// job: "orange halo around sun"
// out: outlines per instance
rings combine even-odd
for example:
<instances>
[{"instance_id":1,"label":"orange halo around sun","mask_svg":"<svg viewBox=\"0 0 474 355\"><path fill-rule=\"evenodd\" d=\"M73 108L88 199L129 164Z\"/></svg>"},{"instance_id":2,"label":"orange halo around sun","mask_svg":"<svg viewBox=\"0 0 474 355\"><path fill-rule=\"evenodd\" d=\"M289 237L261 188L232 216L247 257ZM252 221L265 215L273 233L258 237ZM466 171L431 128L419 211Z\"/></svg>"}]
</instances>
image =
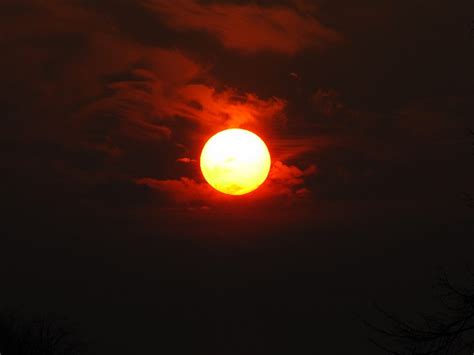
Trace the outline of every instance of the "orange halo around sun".
<instances>
[{"instance_id":1,"label":"orange halo around sun","mask_svg":"<svg viewBox=\"0 0 474 355\"><path fill-rule=\"evenodd\" d=\"M219 132L210 138L204 146L201 154L200 161L201 170L206 181L214 188L223 193L233 195L243 195L255 190L266 180L270 169L271 161L270 154L267 147L261 138L247 130L234 128Z\"/></svg>"}]
</instances>

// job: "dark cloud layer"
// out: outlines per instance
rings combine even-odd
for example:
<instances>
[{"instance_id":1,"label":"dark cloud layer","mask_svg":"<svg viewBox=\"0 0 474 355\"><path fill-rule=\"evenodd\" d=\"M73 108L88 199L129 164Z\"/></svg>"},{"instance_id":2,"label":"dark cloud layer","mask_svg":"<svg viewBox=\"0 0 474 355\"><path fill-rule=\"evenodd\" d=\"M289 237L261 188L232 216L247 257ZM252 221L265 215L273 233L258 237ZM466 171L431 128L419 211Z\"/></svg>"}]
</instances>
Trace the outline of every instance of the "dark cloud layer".
<instances>
[{"instance_id":1,"label":"dark cloud layer","mask_svg":"<svg viewBox=\"0 0 474 355\"><path fill-rule=\"evenodd\" d=\"M35 111L46 110L40 119L33 121L34 127L20 123L11 129L26 130L38 140L45 140L45 136L38 134L38 126L48 127L49 139L65 148L99 156L103 163L92 176L84 176L88 184L103 183L100 179L127 179L131 182L141 178L164 179L163 183L173 178L173 168L169 162L182 158L196 161L199 148L211 134L229 127L247 127L265 135L271 131L280 130L288 123L285 112L286 100L279 97L259 98L257 94L229 87L215 78L207 64L195 59L185 48L173 49L136 42L124 35L124 29L118 27L110 18L102 19L102 14L92 7L81 7L79 3L67 3L25 2L23 7L10 3L9 8L16 9L16 16L10 16L4 26L12 30L14 21L26 24L16 31L11 31L6 39L11 49L5 59L16 68L28 68L32 74L11 72L7 74L6 82L11 81L18 91L13 95L29 101L28 111L23 116L35 115ZM279 7L275 12L269 7L244 6L243 13L234 18L250 21L255 12L269 12L271 17L283 13L282 21L288 26L285 15L300 17L289 8ZM191 178L198 187L202 185L201 175L195 172L190 176L176 176L176 184ZM156 154L166 150L169 159L148 160L154 149ZM64 166L71 165L69 173L76 175L77 163L72 159L59 164ZM278 42L277 33L271 32L263 37ZM133 154L141 155L142 163L137 164ZM17 82L21 75L28 75L25 81ZM280 156L274 155L274 160L282 164ZM61 174L68 174L68 168L63 168ZM185 6L202 6L190 2ZM223 16L234 16L230 10Z\"/></svg>"},{"instance_id":2,"label":"dark cloud layer","mask_svg":"<svg viewBox=\"0 0 474 355\"><path fill-rule=\"evenodd\" d=\"M216 36L223 45L229 48L246 52L271 51L292 54L309 47L323 48L332 43L342 41L341 35L335 31L323 25L313 17L302 14L289 7L277 5L273 6L261 6L254 4L231 4L219 3L203 4L193 0L182 0L171 2L159 0L145 1L145 4L162 16L162 20L169 26L178 30L202 30Z\"/></svg>"}]
</instances>

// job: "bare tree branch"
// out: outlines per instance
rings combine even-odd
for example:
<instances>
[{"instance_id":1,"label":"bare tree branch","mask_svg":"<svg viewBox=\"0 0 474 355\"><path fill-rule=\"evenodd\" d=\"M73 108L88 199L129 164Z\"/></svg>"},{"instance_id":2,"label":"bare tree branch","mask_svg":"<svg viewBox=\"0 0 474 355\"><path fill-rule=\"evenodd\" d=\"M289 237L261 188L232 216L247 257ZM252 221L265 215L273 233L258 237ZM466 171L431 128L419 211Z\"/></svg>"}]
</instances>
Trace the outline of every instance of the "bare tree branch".
<instances>
[{"instance_id":1,"label":"bare tree branch","mask_svg":"<svg viewBox=\"0 0 474 355\"><path fill-rule=\"evenodd\" d=\"M429 315L420 315L421 322L416 323L402 320L378 306L374 307L391 325L387 327L376 326L364 320L365 325L369 328L373 335L370 339L371 343L390 354L433 355L471 354L474 347L474 285L470 288L455 287L443 272L438 279L438 286L441 291L441 300L446 312Z\"/></svg>"}]
</instances>

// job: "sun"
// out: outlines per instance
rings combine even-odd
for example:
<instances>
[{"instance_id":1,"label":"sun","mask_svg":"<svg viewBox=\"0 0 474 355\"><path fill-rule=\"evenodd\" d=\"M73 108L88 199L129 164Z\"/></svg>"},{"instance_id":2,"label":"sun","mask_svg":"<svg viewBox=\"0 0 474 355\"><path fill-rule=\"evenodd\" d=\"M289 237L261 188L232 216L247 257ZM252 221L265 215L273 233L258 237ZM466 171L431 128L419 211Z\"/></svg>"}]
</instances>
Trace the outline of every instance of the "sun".
<instances>
[{"instance_id":1,"label":"sun","mask_svg":"<svg viewBox=\"0 0 474 355\"><path fill-rule=\"evenodd\" d=\"M223 193L233 195L243 195L255 190L266 180L271 166L271 160L269 151L263 140L255 134L247 130L234 128L219 132L210 138L204 146L201 154L200 161L201 170L206 181L214 188Z\"/></svg>"}]
</instances>

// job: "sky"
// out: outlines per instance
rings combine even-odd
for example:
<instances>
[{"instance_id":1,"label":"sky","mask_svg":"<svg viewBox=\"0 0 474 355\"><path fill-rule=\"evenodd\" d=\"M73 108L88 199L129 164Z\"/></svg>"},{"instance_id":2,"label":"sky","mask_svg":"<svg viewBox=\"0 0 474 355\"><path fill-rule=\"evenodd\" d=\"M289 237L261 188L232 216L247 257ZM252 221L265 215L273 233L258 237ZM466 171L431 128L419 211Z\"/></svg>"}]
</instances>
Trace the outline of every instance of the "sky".
<instances>
[{"instance_id":1,"label":"sky","mask_svg":"<svg viewBox=\"0 0 474 355\"><path fill-rule=\"evenodd\" d=\"M332 0L242 1L154 0L0 0L0 106L1 184L3 231L0 241L0 306L62 314L76 321L92 344L90 353L258 354L377 354L359 318L373 318L373 301L409 316L430 306L433 298L431 286L440 266L457 273L473 259L473 216L464 199L474 192L473 146L474 80L473 3L467 0L447 1ZM267 144L273 161L269 177L257 191L241 196L228 196L211 189L198 168L201 148L212 135L227 128L245 128L258 134Z\"/></svg>"}]
</instances>

